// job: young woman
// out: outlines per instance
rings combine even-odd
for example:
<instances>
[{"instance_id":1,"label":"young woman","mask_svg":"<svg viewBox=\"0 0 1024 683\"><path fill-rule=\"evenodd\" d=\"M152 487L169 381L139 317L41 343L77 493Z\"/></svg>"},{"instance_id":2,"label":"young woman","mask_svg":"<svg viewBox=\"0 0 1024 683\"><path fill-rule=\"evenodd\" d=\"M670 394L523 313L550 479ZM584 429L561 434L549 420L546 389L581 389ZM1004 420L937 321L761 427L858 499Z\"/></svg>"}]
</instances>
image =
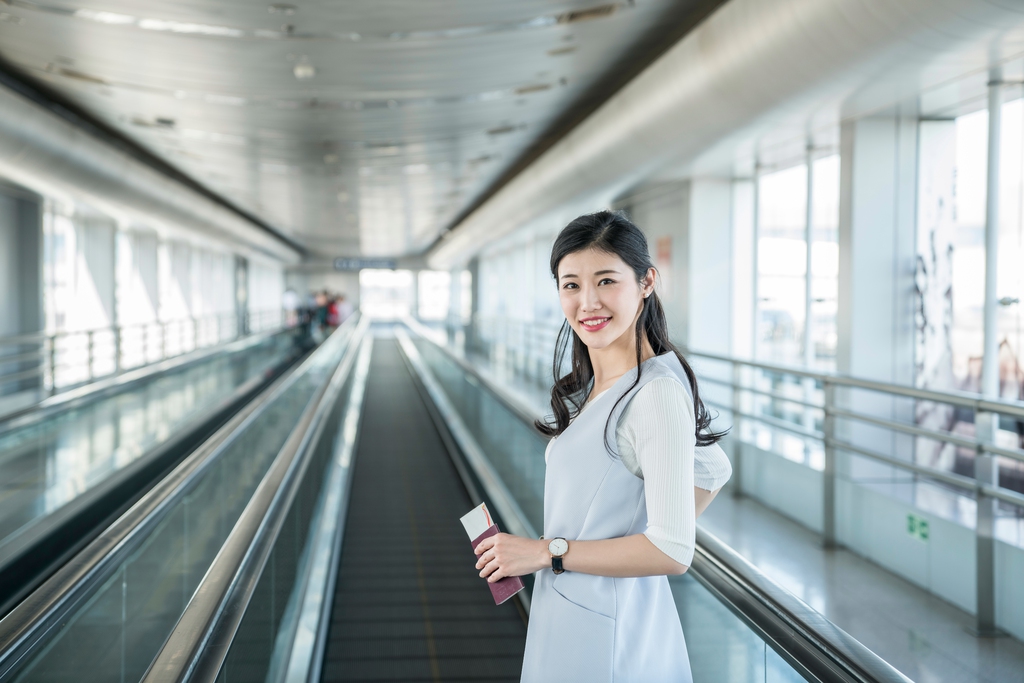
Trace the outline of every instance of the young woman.
<instances>
[{"instance_id":1,"label":"young woman","mask_svg":"<svg viewBox=\"0 0 1024 683\"><path fill-rule=\"evenodd\" d=\"M723 435L710 431L710 416L699 398L694 372L669 341L664 311L655 292L655 272L643 233L621 214L603 212L574 219L556 238L550 261L566 319L556 347L551 421L537 426L552 438L546 453L544 536L540 541L500 533L477 546L479 574L491 580L536 572L522 678L527 683L555 681L596 683L604 681L686 682L691 680L685 641L666 575L682 574L691 562L695 543L695 520L732 473L729 463L717 442ZM562 357L571 348L571 372L559 377Z\"/></svg>"}]
</instances>

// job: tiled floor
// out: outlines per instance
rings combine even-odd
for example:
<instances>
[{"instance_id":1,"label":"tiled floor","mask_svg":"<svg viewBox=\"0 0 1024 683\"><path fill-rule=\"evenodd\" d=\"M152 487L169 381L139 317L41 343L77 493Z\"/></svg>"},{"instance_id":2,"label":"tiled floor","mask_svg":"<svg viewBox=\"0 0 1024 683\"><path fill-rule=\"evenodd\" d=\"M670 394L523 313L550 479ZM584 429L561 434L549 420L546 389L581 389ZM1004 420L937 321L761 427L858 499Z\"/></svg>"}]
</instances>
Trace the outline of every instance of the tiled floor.
<instances>
[{"instance_id":1,"label":"tiled floor","mask_svg":"<svg viewBox=\"0 0 1024 683\"><path fill-rule=\"evenodd\" d=\"M987 683L1024 683L1024 644L1012 638L978 639L966 632L974 617L847 550L824 551L818 535L751 499L721 495L701 518L701 526L720 538L774 579L918 683L956 683L977 681Z\"/></svg>"}]
</instances>

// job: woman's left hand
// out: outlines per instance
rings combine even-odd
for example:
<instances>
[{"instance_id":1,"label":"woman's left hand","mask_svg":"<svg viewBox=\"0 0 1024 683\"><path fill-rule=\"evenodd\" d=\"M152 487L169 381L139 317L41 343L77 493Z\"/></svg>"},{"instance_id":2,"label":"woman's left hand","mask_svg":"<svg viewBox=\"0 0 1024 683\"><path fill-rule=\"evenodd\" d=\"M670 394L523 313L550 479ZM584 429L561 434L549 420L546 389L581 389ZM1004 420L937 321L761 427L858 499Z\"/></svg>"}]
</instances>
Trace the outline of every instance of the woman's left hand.
<instances>
[{"instance_id":1,"label":"woman's left hand","mask_svg":"<svg viewBox=\"0 0 1024 683\"><path fill-rule=\"evenodd\" d=\"M480 542L474 551L478 557L476 568L481 570L479 575L492 583L508 576L518 576L533 573L549 565L550 555L545 541L525 538L503 533L499 533Z\"/></svg>"}]
</instances>

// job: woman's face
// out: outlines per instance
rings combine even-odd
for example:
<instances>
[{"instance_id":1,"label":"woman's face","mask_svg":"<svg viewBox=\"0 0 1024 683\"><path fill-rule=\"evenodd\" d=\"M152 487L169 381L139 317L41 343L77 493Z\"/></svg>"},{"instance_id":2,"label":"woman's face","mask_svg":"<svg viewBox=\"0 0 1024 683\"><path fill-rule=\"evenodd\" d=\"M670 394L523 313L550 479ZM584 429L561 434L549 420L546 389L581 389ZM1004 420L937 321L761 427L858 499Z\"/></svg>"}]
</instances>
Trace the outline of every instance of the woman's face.
<instances>
[{"instance_id":1,"label":"woman's face","mask_svg":"<svg viewBox=\"0 0 1024 683\"><path fill-rule=\"evenodd\" d=\"M558 265L558 284L562 309L567 320L589 349L600 350L620 341L631 350L635 323L641 309L643 299L654 289L654 269L650 269L642 282L638 282L634 272L619 256L595 249L588 249L565 256Z\"/></svg>"}]
</instances>

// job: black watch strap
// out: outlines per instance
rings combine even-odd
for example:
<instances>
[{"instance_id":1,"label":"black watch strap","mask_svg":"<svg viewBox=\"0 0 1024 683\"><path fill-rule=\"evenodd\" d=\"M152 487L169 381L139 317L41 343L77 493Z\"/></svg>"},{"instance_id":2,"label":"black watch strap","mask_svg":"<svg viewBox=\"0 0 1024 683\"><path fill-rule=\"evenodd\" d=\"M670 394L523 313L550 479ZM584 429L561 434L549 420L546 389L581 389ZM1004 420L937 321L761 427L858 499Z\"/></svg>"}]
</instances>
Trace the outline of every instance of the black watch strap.
<instances>
[{"instance_id":1,"label":"black watch strap","mask_svg":"<svg viewBox=\"0 0 1024 683\"><path fill-rule=\"evenodd\" d=\"M562 557L552 557L552 569L554 574L560 574L564 572Z\"/></svg>"}]
</instances>

